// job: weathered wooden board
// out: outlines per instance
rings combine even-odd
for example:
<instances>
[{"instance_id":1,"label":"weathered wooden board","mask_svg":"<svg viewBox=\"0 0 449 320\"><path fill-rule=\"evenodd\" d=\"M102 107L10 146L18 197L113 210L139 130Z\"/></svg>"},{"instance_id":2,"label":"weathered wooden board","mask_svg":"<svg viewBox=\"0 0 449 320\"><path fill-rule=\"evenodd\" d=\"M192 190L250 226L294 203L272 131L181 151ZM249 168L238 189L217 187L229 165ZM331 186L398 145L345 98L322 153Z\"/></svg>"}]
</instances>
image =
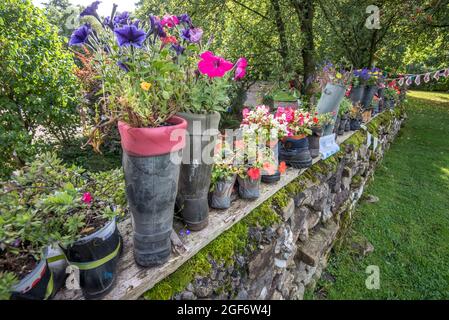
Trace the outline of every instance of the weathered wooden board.
<instances>
[{"instance_id":1,"label":"weathered wooden board","mask_svg":"<svg viewBox=\"0 0 449 320\"><path fill-rule=\"evenodd\" d=\"M131 219L129 218L119 223L119 229L123 237L124 243L124 250L118 266L118 276L115 288L103 299L112 300L138 299L144 293L160 281L175 271L188 260L221 234L243 218L273 195L300 175L304 170L300 170L289 168L286 173L282 176L280 181L274 184L261 184L261 196L257 200L251 201L247 201L240 199L233 202L231 207L227 210L222 211L216 210L211 210L209 220L209 225L204 229L198 232L193 232L189 235L180 238L186 250L174 250L168 262L161 266L153 268L144 268L140 267L135 263L133 255L132 234L132 228ZM62 290L56 295L55 299L83 299L80 290ZM354 132L348 132L343 135L336 139L339 144L349 138ZM175 229L180 229L180 223L175 223ZM319 162L319 158L315 158L313 163Z\"/></svg>"}]
</instances>

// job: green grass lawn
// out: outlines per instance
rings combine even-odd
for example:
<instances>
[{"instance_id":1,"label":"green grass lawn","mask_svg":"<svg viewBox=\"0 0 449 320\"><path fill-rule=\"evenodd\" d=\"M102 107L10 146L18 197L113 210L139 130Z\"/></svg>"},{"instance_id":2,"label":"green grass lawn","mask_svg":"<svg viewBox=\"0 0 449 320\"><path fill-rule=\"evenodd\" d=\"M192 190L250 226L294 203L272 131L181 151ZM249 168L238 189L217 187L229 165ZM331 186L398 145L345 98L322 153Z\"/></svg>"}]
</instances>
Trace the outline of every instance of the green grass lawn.
<instances>
[{"instance_id":1,"label":"green grass lawn","mask_svg":"<svg viewBox=\"0 0 449 320\"><path fill-rule=\"evenodd\" d=\"M313 293L308 292L305 298L314 299L449 299L449 94L413 91L409 93L407 107L408 120L377 170L374 178L364 193L377 196L380 200L376 203L361 202L355 214L351 228L341 244L334 249L330 256L329 265ZM378 266L380 271L380 289L366 289L365 281L369 275L365 271L369 265ZM373 252L363 257L355 244L369 241L375 248Z\"/></svg>"}]
</instances>

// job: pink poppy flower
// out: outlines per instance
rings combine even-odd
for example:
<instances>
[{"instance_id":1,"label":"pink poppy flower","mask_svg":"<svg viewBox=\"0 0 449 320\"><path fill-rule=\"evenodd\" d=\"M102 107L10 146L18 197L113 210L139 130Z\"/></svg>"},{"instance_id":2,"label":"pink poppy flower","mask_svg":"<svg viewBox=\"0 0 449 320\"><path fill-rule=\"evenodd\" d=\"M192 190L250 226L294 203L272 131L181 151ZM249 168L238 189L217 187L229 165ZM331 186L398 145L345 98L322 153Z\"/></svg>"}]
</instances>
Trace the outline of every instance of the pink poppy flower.
<instances>
[{"instance_id":1,"label":"pink poppy flower","mask_svg":"<svg viewBox=\"0 0 449 320\"><path fill-rule=\"evenodd\" d=\"M207 75L211 78L218 77L222 77L229 71L233 68L233 64L229 61L228 61L221 57L213 55L213 52L207 51L200 55L201 59L198 64L198 68L201 73Z\"/></svg>"},{"instance_id":2,"label":"pink poppy flower","mask_svg":"<svg viewBox=\"0 0 449 320\"><path fill-rule=\"evenodd\" d=\"M82 199L83 203L88 204L90 204L92 201L92 197L90 193L88 192L87 192L83 194Z\"/></svg>"},{"instance_id":3,"label":"pink poppy flower","mask_svg":"<svg viewBox=\"0 0 449 320\"><path fill-rule=\"evenodd\" d=\"M246 74L247 61L246 58L243 57L239 59L236 64L235 76L234 78L235 80L239 80L243 78Z\"/></svg>"},{"instance_id":4,"label":"pink poppy flower","mask_svg":"<svg viewBox=\"0 0 449 320\"><path fill-rule=\"evenodd\" d=\"M177 25L179 24L179 20L176 15L171 15L165 14L161 21L161 25L163 26L167 26L168 28L172 28Z\"/></svg>"}]
</instances>

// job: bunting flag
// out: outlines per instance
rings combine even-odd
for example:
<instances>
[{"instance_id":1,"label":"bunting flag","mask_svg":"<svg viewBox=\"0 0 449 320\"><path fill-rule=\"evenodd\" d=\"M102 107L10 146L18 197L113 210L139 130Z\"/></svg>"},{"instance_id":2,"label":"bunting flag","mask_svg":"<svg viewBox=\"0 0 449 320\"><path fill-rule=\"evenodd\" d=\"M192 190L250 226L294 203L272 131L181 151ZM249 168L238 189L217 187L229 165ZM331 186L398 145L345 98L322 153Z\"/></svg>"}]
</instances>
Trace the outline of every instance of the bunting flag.
<instances>
[{"instance_id":1,"label":"bunting flag","mask_svg":"<svg viewBox=\"0 0 449 320\"><path fill-rule=\"evenodd\" d=\"M440 76L440 71L439 71L435 72L435 73L433 77L434 79L438 81Z\"/></svg>"},{"instance_id":2,"label":"bunting flag","mask_svg":"<svg viewBox=\"0 0 449 320\"><path fill-rule=\"evenodd\" d=\"M398 84L399 86L403 86L404 82L404 78L403 77L399 79Z\"/></svg>"},{"instance_id":3,"label":"bunting flag","mask_svg":"<svg viewBox=\"0 0 449 320\"><path fill-rule=\"evenodd\" d=\"M447 68L444 72L443 74L445 78L446 76L446 78L449 77L449 68Z\"/></svg>"},{"instance_id":4,"label":"bunting flag","mask_svg":"<svg viewBox=\"0 0 449 320\"><path fill-rule=\"evenodd\" d=\"M405 82L407 86L410 86L412 83L412 76L409 76L406 81L407 82Z\"/></svg>"},{"instance_id":5,"label":"bunting flag","mask_svg":"<svg viewBox=\"0 0 449 320\"><path fill-rule=\"evenodd\" d=\"M424 77L424 82L427 83L430 81L430 76L431 74L430 73L426 73Z\"/></svg>"},{"instance_id":6,"label":"bunting flag","mask_svg":"<svg viewBox=\"0 0 449 320\"><path fill-rule=\"evenodd\" d=\"M418 74L415 80L415 84L419 86L421 82L421 76L419 75Z\"/></svg>"}]
</instances>

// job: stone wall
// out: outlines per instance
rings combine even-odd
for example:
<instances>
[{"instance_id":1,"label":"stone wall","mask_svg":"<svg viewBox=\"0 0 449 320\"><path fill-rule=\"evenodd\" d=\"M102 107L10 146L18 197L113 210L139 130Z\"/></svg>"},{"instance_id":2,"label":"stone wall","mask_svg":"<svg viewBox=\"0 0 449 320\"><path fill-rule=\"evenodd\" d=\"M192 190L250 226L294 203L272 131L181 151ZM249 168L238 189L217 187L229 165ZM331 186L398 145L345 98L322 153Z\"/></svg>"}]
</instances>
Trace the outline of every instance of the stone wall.
<instances>
[{"instance_id":1,"label":"stone wall","mask_svg":"<svg viewBox=\"0 0 449 320\"><path fill-rule=\"evenodd\" d=\"M326 265L328 255L333 245L350 221L352 213L375 169L397 134L405 117L404 112L399 109L393 112L387 111L377 116L361 130L355 133L341 145L340 152L328 159L319 161L235 225L212 242L175 272L148 291L143 297L152 299L302 299L306 288L313 287Z\"/></svg>"}]
</instances>

